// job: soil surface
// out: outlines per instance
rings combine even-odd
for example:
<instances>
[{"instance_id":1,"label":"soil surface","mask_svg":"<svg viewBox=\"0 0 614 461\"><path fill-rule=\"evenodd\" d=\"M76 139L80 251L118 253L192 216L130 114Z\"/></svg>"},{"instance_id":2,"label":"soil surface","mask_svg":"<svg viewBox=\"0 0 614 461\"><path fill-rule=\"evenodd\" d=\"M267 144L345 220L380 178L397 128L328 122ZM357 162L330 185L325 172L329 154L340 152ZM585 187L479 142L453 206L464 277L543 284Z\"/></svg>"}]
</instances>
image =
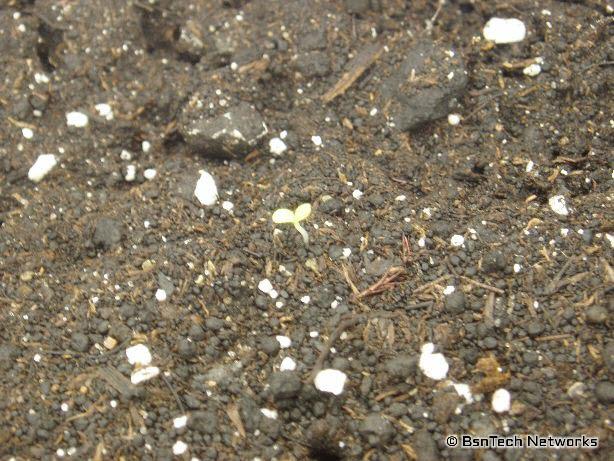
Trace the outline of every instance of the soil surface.
<instances>
[{"instance_id":1,"label":"soil surface","mask_svg":"<svg viewBox=\"0 0 614 461\"><path fill-rule=\"evenodd\" d=\"M107 0L0 0L0 459L397 460L606 459L611 447L614 394L614 340L612 336L614 227L611 89L614 49L611 1L514 1L288 0ZM599 437L598 450L461 450L446 446L447 434L488 435L493 433ZM491 17L518 18L526 27L526 38L513 44L486 42L481 31ZM273 224L273 211L311 203L311 214L301 222L309 242L290 223ZM346 377L335 394L315 387L315 377ZM127 348L144 344L152 357L145 356L128 362Z\"/></svg>"}]
</instances>

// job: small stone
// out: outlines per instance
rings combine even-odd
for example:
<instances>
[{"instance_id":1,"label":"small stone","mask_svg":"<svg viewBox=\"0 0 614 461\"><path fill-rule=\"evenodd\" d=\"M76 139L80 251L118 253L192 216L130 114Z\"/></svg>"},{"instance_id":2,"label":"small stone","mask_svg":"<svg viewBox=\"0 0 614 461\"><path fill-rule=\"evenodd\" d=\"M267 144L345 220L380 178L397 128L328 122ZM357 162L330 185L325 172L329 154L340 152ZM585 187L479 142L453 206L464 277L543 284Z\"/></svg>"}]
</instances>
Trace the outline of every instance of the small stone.
<instances>
[{"instance_id":1,"label":"small stone","mask_svg":"<svg viewBox=\"0 0 614 461\"><path fill-rule=\"evenodd\" d=\"M483 29L483 35L486 40L493 42L496 44L508 44L523 41L526 35L526 27L524 23L518 19L514 18L504 18L492 17L485 25Z\"/></svg>"},{"instance_id":2,"label":"small stone","mask_svg":"<svg viewBox=\"0 0 614 461\"><path fill-rule=\"evenodd\" d=\"M280 372L276 372L271 375L269 381L270 387L270 391L275 401L276 400L282 400L291 399L297 397L302 389L302 383L299 374L293 371L282 371Z\"/></svg>"},{"instance_id":3,"label":"small stone","mask_svg":"<svg viewBox=\"0 0 614 461\"><path fill-rule=\"evenodd\" d=\"M367 416L359 425L359 433L373 446L378 446L383 445L390 441L394 435L394 429L391 423L379 413L375 413Z\"/></svg>"},{"instance_id":4,"label":"small stone","mask_svg":"<svg viewBox=\"0 0 614 461\"><path fill-rule=\"evenodd\" d=\"M603 404L608 405L614 403L614 384L608 381L603 381L598 383L595 387L595 395L598 401Z\"/></svg>"},{"instance_id":5,"label":"small stone","mask_svg":"<svg viewBox=\"0 0 614 461\"><path fill-rule=\"evenodd\" d=\"M57 164L57 159L55 155L51 154L43 154L38 156L37 160L35 162L31 167L28 172L28 179L36 183L40 182Z\"/></svg>"},{"instance_id":6,"label":"small stone","mask_svg":"<svg viewBox=\"0 0 614 461\"><path fill-rule=\"evenodd\" d=\"M493 337L489 336L484 339L483 342L484 347L489 350L495 349L497 346L497 340Z\"/></svg>"},{"instance_id":7,"label":"small stone","mask_svg":"<svg viewBox=\"0 0 614 461\"><path fill-rule=\"evenodd\" d=\"M219 318L214 317L210 317L205 320L205 327L209 330L213 331L217 331L221 330L224 326L225 324L224 320Z\"/></svg>"},{"instance_id":8,"label":"small stone","mask_svg":"<svg viewBox=\"0 0 614 461\"><path fill-rule=\"evenodd\" d=\"M122 224L117 220L109 218L100 218L96 223L93 238L93 242L96 247L104 249L108 249L120 242L122 238Z\"/></svg>"},{"instance_id":9,"label":"small stone","mask_svg":"<svg viewBox=\"0 0 614 461\"><path fill-rule=\"evenodd\" d=\"M198 110L190 104L186 105L177 127L189 146L206 155L234 159L244 157L259 144L268 131L263 119L259 113L247 103L239 102L238 104L219 114L205 115L202 110Z\"/></svg>"},{"instance_id":10,"label":"small stone","mask_svg":"<svg viewBox=\"0 0 614 461\"><path fill-rule=\"evenodd\" d=\"M280 349L280 345L275 337L267 337L262 339L260 343L262 351L271 356L276 355Z\"/></svg>"},{"instance_id":11,"label":"small stone","mask_svg":"<svg viewBox=\"0 0 614 461\"><path fill-rule=\"evenodd\" d=\"M455 105L455 100L461 97L465 90L468 79L466 70L460 54L449 47L424 39L409 49L403 62L395 67L395 72L382 83L380 107L388 107L389 125L400 131L412 130L428 122L447 116Z\"/></svg>"},{"instance_id":12,"label":"small stone","mask_svg":"<svg viewBox=\"0 0 614 461\"><path fill-rule=\"evenodd\" d=\"M407 354L400 354L400 355L387 361L384 365L384 368L390 377L396 378L401 380L405 380L416 373L418 361L417 357Z\"/></svg>"},{"instance_id":13,"label":"small stone","mask_svg":"<svg viewBox=\"0 0 614 461\"><path fill-rule=\"evenodd\" d=\"M544 325L540 322L536 320L533 320L527 325L526 330L529 335L529 336L534 337L540 335L544 330Z\"/></svg>"},{"instance_id":14,"label":"small stone","mask_svg":"<svg viewBox=\"0 0 614 461\"><path fill-rule=\"evenodd\" d=\"M466 307L466 299L465 294L461 291L455 291L445 297L444 302L444 309L447 313L454 314L459 314L464 312Z\"/></svg>"},{"instance_id":15,"label":"small stone","mask_svg":"<svg viewBox=\"0 0 614 461\"><path fill-rule=\"evenodd\" d=\"M423 461L436 461L440 459L438 448L433 436L427 430L423 429L415 433L412 438L412 444L418 460Z\"/></svg>"},{"instance_id":16,"label":"small stone","mask_svg":"<svg viewBox=\"0 0 614 461\"><path fill-rule=\"evenodd\" d=\"M201 326L197 324L193 324L190 328L188 334L188 336L192 339L196 341L201 341L206 338L205 337L205 333Z\"/></svg>"},{"instance_id":17,"label":"small stone","mask_svg":"<svg viewBox=\"0 0 614 461\"><path fill-rule=\"evenodd\" d=\"M483 270L487 273L501 272L505 270L507 266L507 262L505 256L501 251L497 250L493 250L484 256L482 260L482 266Z\"/></svg>"},{"instance_id":18,"label":"small stone","mask_svg":"<svg viewBox=\"0 0 614 461\"><path fill-rule=\"evenodd\" d=\"M88 336L82 333L78 333L74 333L71 337L71 345L73 349L79 352L88 352L90 343Z\"/></svg>"},{"instance_id":19,"label":"small stone","mask_svg":"<svg viewBox=\"0 0 614 461\"><path fill-rule=\"evenodd\" d=\"M586 383L580 382L575 382L568 388L567 393L567 395L571 398L584 398L587 387Z\"/></svg>"},{"instance_id":20,"label":"small stone","mask_svg":"<svg viewBox=\"0 0 614 461\"><path fill-rule=\"evenodd\" d=\"M598 324L603 324L607 321L608 317L608 310L604 306L600 305L594 305L586 309L586 318L589 323Z\"/></svg>"},{"instance_id":21,"label":"small stone","mask_svg":"<svg viewBox=\"0 0 614 461\"><path fill-rule=\"evenodd\" d=\"M193 358L196 352L196 348L193 342L188 339L184 338L179 341L177 348L178 353L181 357L185 359L189 359Z\"/></svg>"},{"instance_id":22,"label":"small stone","mask_svg":"<svg viewBox=\"0 0 614 461\"><path fill-rule=\"evenodd\" d=\"M117 340L115 338L108 336L104 338L103 344L106 349L111 350L115 348L117 344Z\"/></svg>"}]
</instances>

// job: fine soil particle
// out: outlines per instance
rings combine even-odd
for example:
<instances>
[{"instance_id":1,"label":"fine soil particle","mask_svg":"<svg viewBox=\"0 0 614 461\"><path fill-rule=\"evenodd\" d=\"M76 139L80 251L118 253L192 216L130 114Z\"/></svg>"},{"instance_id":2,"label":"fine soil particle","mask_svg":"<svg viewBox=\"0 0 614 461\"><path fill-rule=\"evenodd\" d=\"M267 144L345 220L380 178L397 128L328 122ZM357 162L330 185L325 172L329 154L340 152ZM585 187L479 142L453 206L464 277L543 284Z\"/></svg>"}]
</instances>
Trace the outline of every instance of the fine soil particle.
<instances>
[{"instance_id":1,"label":"fine soil particle","mask_svg":"<svg viewBox=\"0 0 614 461\"><path fill-rule=\"evenodd\" d=\"M283 0L115 0L111 1L0 0L0 331L0 459L135 459L269 460L606 459L611 448L614 371L614 340L612 336L614 235L611 92L613 52L612 5L605 1ZM458 450L445 445L449 434L530 434L599 437L599 449L558 451ZM523 40L508 44L487 43L481 31L490 17L519 18L527 32ZM126 348L141 343L135 364L127 361ZM294 215L300 204L311 204L310 214ZM272 214L283 207L285 219L273 224ZM509 391L510 402L492 402Z\"/></svg>"}]
</instances>

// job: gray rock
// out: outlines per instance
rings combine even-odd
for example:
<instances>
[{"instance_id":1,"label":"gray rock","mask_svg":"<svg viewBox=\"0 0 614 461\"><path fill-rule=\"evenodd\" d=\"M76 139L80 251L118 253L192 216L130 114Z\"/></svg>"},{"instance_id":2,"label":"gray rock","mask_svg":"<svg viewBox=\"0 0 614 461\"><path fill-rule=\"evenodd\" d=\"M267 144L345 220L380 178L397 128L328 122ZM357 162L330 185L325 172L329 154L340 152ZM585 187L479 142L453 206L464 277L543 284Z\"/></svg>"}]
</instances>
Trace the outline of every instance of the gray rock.
<instances>
[{"instance_id":1,"label":"gray rock","mask_svg":"<svg viewBox=\"0 0 614 461\"><path fill-rule=\"evenodd\" d=\"M595 395L597 399L600 403L608 405L614 403L614 384L608 381L604 381L598 383L595 387Z\"/></svg>"},{"instance_id":2,"label":"gray rock","mask_svg":"<svg viewBox=\"0 0 614 461\"><path fill-rule=\"evenodd\" d=\"M243 157L256 147L257 147L268 131L264 121L258 111L245 102L240 102L221 113L209 114L194 107L190 104L186 105L179 121L178 128L185 141L194 149L207 156L235 159Z\"/></svg>"},{"instance_id":3,"label":"gray rock","mask_svg":"<svg viewBox=\"0 0 614 461\"><path fill-rule=\"evenodd\" d=\"M425 40L418 43L410 49L406 57L391 76L382 83L382 107L389 106L390 120L398 130L404 131L416 128L423 124L447 116L454 104L454 100L462 95L467 84L467 72L458 52L450 48L439 45L432 41Z\"/></svg>"},{"instance_id":4,"label":"gray rock","mask_svg":"<svg viewBox=\"0 0 614 461\"><path fill-rule=\"evenodd\" d=\"M19 356L19 350L10 344L4 344L0 346L0 370L8 370L13 364L15 358Z\"/></svg>"},{"instance_id":5,"label":"gray rock","mask_svg":"<svg viewBox=\"0 0 614 461\"><path fill-rule=\"evenodd\" d=\"M196 352L196 348L193 342L188 339L184 338L179 340L177 347L177 351L180 356L185 359L189 359L193 358Z\"/></svg>"},{"instance_id":6,"label":"gray rock","mask_svg":"<svg viewBox=\"0 0 614 461\"><path fill-rule=\"evenodd\" d=\"M465 311L466 305L466 299L465 295L462 291L458 291L458 290L445 297L444 304L444 308L445 312L452 314L459 314Z\"/></svg>"},{"instance_id":7,"label":"gray rock","mask_svg":"<svg viewBox=\"0 0 614 461\"><path fill-rule=\"evenodd\" d=\"M310 51L312 52L303 53L298 56L295 63L296 70L306 78L323 77L330 73L330 65L331 67L330 59L326 53L322 51Z\"/></svg>"},{"instance_id":8,"label":"gray rock","mask_svg":"<svg viewBox=\"0 0 614 461\"><path fill-rule=\"evenodd\" d=\"M370 0L345 0L344 2L347 12L351 14L357 14L357 15L366 13L370 8Z\"/></svg>"},{"instance_id":9,"label":"gray rock","mask_svg":"<svg viewBox=\"0 0 614 461\"><path fill-rule=\"evenodd\" d=\"M213 434L219 429L218 424L218 420L216 412L212 411L195 411L189 420L189 425L199 432L205 434Z\"/></svg>"},{"instance_id":10,"label":"gray rock","mask_svg":"<svg viewBox=\"0 0 614 461\"><path fill-rule=\"evenodd\" d=\"M427 430L423 429L415 433L412 438L412 445L419 460L424 461L436 461L440 458L437 446L431 434Z\"/></svg>"},{"instance_id":11,"label":"gray rock","mask_svg":"<svg viewBox=\"0 0 614 461\"><path fill-rule=\"evenodd\" d=\"M76 332L71 336L71 345L73 349L79 352L88 352L90 343L88 336L82 333Z\"/></svg>"},{"instance_id":12,"label":"gray rock","mask_svg":"<svg viewBox=\"0 0 614 461\"><path fill-rule=\"evenodd\" d=\"M159 272L158 275L158 282L159 288L163 289L166 293L168 297L170 297L174 291L174 285L171 279L167 276L161 272Z\"/></svg>"},{"instance_id":13,"label":"gray rock","mask_svg":"<svg viewBox=\"0 0 614 461\"><path fill-rule=\"evenodd\" d=\"M414 356L406 354L402 354L389 360L385 363L384 367L389 376L399 379L404 380L416 374L418 358Z\"/></svg>"},{"instance_id":14,"label":"gray rock","mask_svg":"<svg viewBox=\"0 0 614 461\"><path fill-rule=\"evenodd\" d=\"M100 218L95 225L94 233L92 241L97 248L108 249L120 242L122 238L122 224L117 220L109 218Z\"/></svg>"},{"instance_id":15,"label":"gray rock","mask_svg":"<svg viewBox=\"0 0 614 461\"><path fill-rule=\"evenodd\" d=\"M280 400L291 399L299 395L302 385L299 375L293 371L280 371L272 374L269 381L270 387L270 391L275 401L276 400Z\"/></svg>"},{"instance_id":16,"label":"gray rock","mask_svg":"<svg viewBox=\"0 0 614 461\"><path fill-rule=\"evenodd\" d=\"M544 326L540 321L536 320L533 320L527 325L526 330L529 335L529 336L534 337L539 335L543 332L545 327Z\"/></svg>"},{"instance_id":17,"label":"gray rock","mask_svg":"<svg viewBox=\"0 0 614 461\"><path fill-rule=\"evenodd\" d=\"M261 340L260 344L262 351L269 355L275 355L280 349L279 343L275 337L266 337Z\"/></svg>"},{"instance_id":18,"label":"gray rock","mask_svg":"<svg viewBox=\"0 0 614 461\"><path fill-rule=\"evenodd\" d=\"M188 334L190 338L196 341L202 341L205 337L205 333L201 326L197 324L193 324L190 328Z\"/></svg>"},{"instance_id":19,"label":"gray rock","mask_svg":"<svg viewBox=\"0 0 614 461\"><path fill-rule=\"evenodd\" d=\"M218 331L223 328L225 323L223 319L218 318L214 317L210 317L205 320L205 325L208 330L217 331Z\"/></svg>"},{"instance_id":20,"label":"gray rock","mask_svg":"<svg viewBox=\"0 0 614 461\"><path fill-rule=\"evenodd\" d=\"M487 273L491 273L504 271L507 266L507 262L505 256L501 251L497 250L493 250L484 256L482 262L482 269Z\"/></svg>"},{"instance_id":21,"label":"gray rock","mask_svg":"<svg viewBox=\"0 0 614 461\"><path fill-rule=\"evenodd\" d=\"M598 324L602 324L606 322L608 318L608 310L604 306L600 305L594 305L586 309L586 319L589 323Z\"/></svg>"},{"instance_id":22,"label":"gray rock","mask_svg":"<svg viewBox=\"0 0 614 461\"><path fill-rule=\"evenodd\" d=\"M483 341L483 345L485 349L491 350L497 347L497 341L494 337L488 336L490 337L486 337Z\"/></svg>"},{"instance_id":23,"label":"gray rock","mask_svg":"<svg viewBox=\"0 0 614 461\"><path fill-rule=\"evenodd\" d=\"M373 446L379 446L385 444L391 440L394 435L394 429L391 423L380 414L378 413L374 413L367 416L360 424L359 429L360 434Z\"/></svg>"}]
</instances>

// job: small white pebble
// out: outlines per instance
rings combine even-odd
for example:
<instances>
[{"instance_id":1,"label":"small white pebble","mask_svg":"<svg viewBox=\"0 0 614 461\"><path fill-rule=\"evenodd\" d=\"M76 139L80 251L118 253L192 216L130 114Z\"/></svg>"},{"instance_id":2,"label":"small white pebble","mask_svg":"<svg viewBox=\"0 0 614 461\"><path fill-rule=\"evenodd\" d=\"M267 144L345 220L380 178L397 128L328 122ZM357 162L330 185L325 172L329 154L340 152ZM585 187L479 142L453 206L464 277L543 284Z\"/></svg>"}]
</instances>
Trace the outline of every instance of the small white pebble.
<instances>
[{"instance_id":1,"label":"small white pebble","mask_svg":"<svg viewBox=\"0 0 614 461\"><path fill-rule=\"evenodd\" d=\"M126 167L126 174L124 178L126 182L131 182L135 180L136 176L136 166L131 164Z\"/></svg>"},{"instance_id":2,"label":"small white pebble","mask_svg":"<svg viewBox=\"0 0 614 461\"><path fill-rule=\"evenodd\" d=\"M147 346L143 344L137 344L127 348L125 352L129 363L136 366L146 366L150 364L152 360L152 356Z\"/></svg>"},{"instance_id":3,"label":"small white pebble","mask_svg":"<svg viewBox=\"0 0 614 461\"><path fill-rule=\"evenodd\" d=\"M434 345L431 343L427 343L422 346L420 359L419 360L419 367L426 376L434 380L441 380L445 378L449 369L449 366L443 354L439 353L434 353Z\"/></svg>"},{"instance_id":4,"label":"small white pebble","mask_svg":"<svg viewBox=\"0 0 614 461\"><path fill-rule=\"evenodd\" d=\"M228 201L223 201L222 204L222 208L229 212L233 210L234 206L234 205L232 202Z\"/></svg>"},{"instance_id":5,"label":"small white pebble","mask_svg":"<svg viewBox=\"0 0 614 461\"><path fill-rule=\"evenodd\" d=\"M534 77L540 74L542 69L540 65L535 63L533 63L523 69L523 74L530 77Z\"/></svg>"},{"instance_id":6,"label":"small white pebble","mask_svg":"<svg viewBox=\"0 0 614 461\"><path fill-rule=\"evenodd\" d=\"M111 400L109 403L109 404L111 407L112 408L116 408L118 406L118 402L115 400Z\"/></svg>"},{"instance_id":7,"label":"small white pebble","mask_svg":"<svg viewBox=\"0 0 614 461\"><path fill-rule=\"evenodd\" d=\"M531 172L534 166L534 162L531 160L530 159L527 163L525 170L527 173Z\"/></svg>"},{"instance_id":8,"label":"small white pebble","mask_svg":"<svg viewBox=\"0 0 614 461\"><path fill-rule=\"evenodd\" d=\"M188 445L184 442L180 440L177 440L174 444L172 448L173 454L178 456L183 454L187 451L188 447Z\"/></svg>"},{"instance_id":9,"label":"small white pebble","mask_svg":"<svg viewBox=\"0 0 614 461\"><path fill-rule=\"evenodd\" d=\"M68 412L69 408L69 405L67 403L63 402L60 407L62 412Z\"/></svg>"},{"instance_id":10,"label":"small white pebble","mask_svg":"<svg viewBox=\"0 0 614 461\"><path fill-rule=\"evenodd\" d=\"M200 177L196 185L195 189L194 194L201 204L206 206L210 206L214 205L217 201L218 197L218 192L216 184L214 178L207 172L203 170L200 170Z\"/></svg>"},{"instance_id":11,"label":"small white pebble","mask_svg":"<svg viewBox=\"0 0 614 461\"><path fill-rule=\"evenodd\" d=\"M24 138L28 139L32 139L34 135L34 133L32 129L25 127L21 130Z\"/></svg>"},{"instance_id":12,"label":"small white pebble","mask_svg":"<svg viewBox=\"0 0 614 461\"><path fill-rule=\"evenodd\" d=\"M521 270L522 266L520 264L516 263L513 266L514 273L519 273Z\"/></svg>"},{"instance_id":13,"label":"small white pebble","mask_svg":"<svg viewBox=\"0 0 614 461\"><path fill-rule=\"evenodd\" d=\"M465 240L463 236L461 235L456 234L452 236L450 241L452 246L457 247L459 247L463 245Z\"/></svg>"},{"instance_id":14,"label":"small white pebble","mask_svg":"<svg viewBox=\"0 0 614 461\"><path fill-rule=\"evenodd\" d=\"M41 84L45 84L50 82L49 78L46 74L37 72L34 76L36 83Z\"/></svg>"},{"instance_id":15,"label":"small white pebble","mask_svg":"<svg viewBox=\"0 0 614 461\"><path fill-rule=\"evenodd\" d=\"M372 108L369 113L371 115L369 116L374 116L378 113L378 109L376 108Z\"/></svg>"},{"instance_id":16,"label":"small white pebble","mask_svg":"<svg viewBox=\"0 0 614 461\"><path fill-rule=\"evenodd\" d=\"M303 304L309 304L310 300L310 296L308 295L304 295L306 296L301 297L301 299L300 299Z\"/></svg>"},{"instance_id":17,"label":"small white pebble","mask_svg":"<svg viewBox=\"0 0 614 461\"><path fill-rule=\"evenodd\" d=\"M179 429L185 427L187 423L188 418L187 415L183 415L173 419L173 426L175 429Z\"/></svg>"},{"instance_id":18,"label":"small white pebble","mask_svg":"<svg viewBox=\"0 0 614 461\"><path fill-rule=\"evenodd\" d=\"M156 169L150 168L149 169L145 169L143 173L144 177L148 180L152 180L156 177L157 173Z\"/></svg>"},{"instance_id":19,"label":"small white pebble","mask_svg":"<svg viewBox=\"0 0 614 461\"><path fill-rule=\"evenodd\" d=\"M511 404L511 396L509 392L505 389L498 389L493 393L492 400L492 407L495 412L500 413L506 412L510 410Z\"/></svg>"},{"instance_id":20,"label":"small white pebble","mask_svg":"<svg viewBox=\"0 0 614 461\"><path fill-rule=\"evenodd\" d=\"M155 297L157 301L162 302L166 301L167 297L167 295L166 290L160 288L156 290Z\"/></svg>"},{"instance_id":21,"label":"small white pebble","mask_svg":"<svg viewBox=\"0 0 614 461\"><path fill-rule=\"evenodd\" d=\"M336 309L339 305L339 301L337 300L333 300L330 305L332 309Z\"/></svg>"},{"instance_id":22,"label":"small white pebble","mask_svg":"<svg viewBox=\"0 0 614 461\"><path fill-rule=\"evenodd\" d=\"M340 370L332 369L325 369L318 372L314 381L315 386L319 391L339 395L343 392L344 387L347 380L347 375Z\"/></svg>"},{"instance_id":23,"label":"small white pebble","mask_svg":"<svg viewBox=\"0 0 614 461\"><path fill-rule=\"evenodd\" d=\"M95 104L95 108L99 115L100 116L104 118L108 121L113 120L114 116L113 110L112 109L110 105L106 103Z\"/></svg>"},{"instance_id":24,"label":"small white pebble","mask_svg":"<svg viewBox=\"0 0 614 461\"><path fill-rule=\"evenodd\" d=\"M280 371L294 371L296 368L296 362L290 357L285 357L282 361L280 365Z\"/></svg>"},{"instance_id":25,"label":"small white pebble","mask_svg":"<svg viewBox=\"0 0 614 461\"><path fill-rule=\"evenodd\" d=\"M359 199L363 196L363 192L358 189L356 189L352 192L352 196L356 199L358 200Z\"/></svg>"},{"instance_id":26,"label":"small white pebble","mask_svg":"<svg viewBox=\"0 0 614 461\"><path fill-rule=\"evenodd\" d=\"M472 395L470 386L468 384L460 383L453 383L453 387L454 387L458 395L464 397L466 401L466 403L472 403L473 401L473 395Z\"/></svg>"},{"instance_id":27,"label":"small white pebble","mask_svg":"<svg viewBox=\"0 0 614 461\"><path fill-rule=\"evenodd\" d=\"M496 44L506 44L519 42L525 39L526 33L526 27L524 23L518 19L512 18L504 18L492 17L485 25L483 29L483 35L486 40L494 42Z\"/></svg>"},{"instance_id":28,"label":"small white pebble","mask_svg":"<svg viewBox=\"0 0 614 461\"><path fill-rule=\"evenodd\" d=\"M557 195L549 198L549 203L550 207L554 213L564 216L570 215L568 210L565 197L561 195Z\"/></svg>"},{"instance_id":29,"label":"small white pebble","mask_svg":"<svg viewBox=\"0 0 614 461\"><path fill-rule=\"evenodd\" d=\"M285 349L285 348L289 348L291 345L291 341L289 337L282 335L278 335L277 334L276 339L280 345L280 348Z\"/></svg>"},{"instance_id":30,"label":"small white pebble","mask_svg":"<svg viewBox=\"0 0 614 461\"><path fill-rule=\"evenodd\" d=\"M138 369L131 374L131 380L132 384L136 385L140 383L158 376L160 371L158 367L149 366L147 367Z\"/></svg>"},{"instance_id":31,"label":"small white pebble","mask_svg":"<svg viewBox=\"0 0 614 461\"><path fill-rule=\"evenodd\" d=\"M55 155L51 154L43 154L38 157L36 161L31 167L28 172L28 178L32 181L36 183L40 182L57 164L57 159Z\"/></svg>"},{"instance_id":32,"label":"small white pebble","mask_svg":"<svg viewBox=\"0 0 614 461\"><path fill-rule=\"evenodd\" d=\"M87 115L83 113L75 111L66 113L66 117L67 125L69 126L81 128L87 126L89 122L89 119Z\"/></svg>"},{"instance_id":33,"label":"small white pebble","mask_svg":"<svg viewBox=\"0 0 614 461\"><path fill-rule=\"evenodd\" d=\"M130 161L132 158L132 153L129 151L125 149L123 149L120 154L120 159L126 161Z\"/></svg>"},{"instance_id":34,"label":"small white pebble","mask_svg":"<svg viewBox=\"0 0 614 461\"><path fill-rule=\"evenodd\" d=\"M451 126L455 126L459 124L461 120L461 116L459 114L453 113L448 115L448 122Z\"/></svg>"},{"instance_id":35,"label":"small white pebble","mask_svg":"<svg viewBox=\"0 0 614 461\"><path fill-rule=\"evenodd\" d=\"M283 140L277 137L273 137L269 142L269 148L272 155L278 156L282 154L287 150L287 146Z\"/></svg>"},{"instance_id":36,"label":"small white pebble","mask_svg":"<svg viewBox=\"0 0 614 461\"><path fill-rule=\"evenodd\" d=\"M319 336L319 332L317 331L310 331L309 334L310 337L313 338L317 338Z\"/></svg>"},{"instance_id":37,"label":"small white pebble","mask_svg":"<svg viewBox=\"0 0 614 461\"><path fill-rule=\"evenodd\" d=\"M145 140L143 141L142 142L142 150L144 153L148 153L149 152L151 148L151 144L149 141Z\"/></svg>"},{"instance_id":38,"label":"small white pebble","mask_svg":"<svg viewBox=\"0 0 614 461\"><path fill-rule=\"evenodd\" d=\"M397 195L399 196L395 197L395 201L404 201L406 200L406 196L404 195Z\"/></svg>"},{"instance_id":39,"label":"small white pebble","mask_svg":"<svg viewBox=\"0 0 614 461\"><path fill-rule=\"evenodd\" d=\"M33 356L33 360L37 363L41 363L40 362L42 359L41 355L37 353Z\"/></svg>"},{"instance_id":40,"label":"small white pebble","mask_svg":"<svg viewBox=\"0 0 614 461\"><path fill-rule=\"evenodd\" d=\"M444 288L443 293L444 295L448 295L452 294L455 290L455 286L451 285L449 285Z\"/></svg>"},{"instance_id":41,"label":"small white pebble","mask_svg":"<svg viewBox=\"0 0 614 461\"><path fill-rule=\"evenodd\" d=\"M268 279L262 279L258 284L258 289L262 292L266 294L269 294L273 289L273 287L271 283Z\"/></svg>"},{"instance_id":42,"label":"small white pebble","mask_svg":"<svg viewBox=\"0 0 614 461\"><path fill-rule=\"evenodd\" d=\"M266 417L270 419L277 419L278 417L278 413L276 410L272 409L265 408L261 408L260 410L262 414Z\"/></svg>"},{"instance_id":43,"label":"small white pebble","mask_svg":"<svg viewBox=\"0 0 614 461\"><path fill-rule=\"evenodd\" d=\"M311 139L313 143L316 147L320 147L322 144L322 140L320 136L315 135L311 137Z\"/></svg>"}]
</instances>

